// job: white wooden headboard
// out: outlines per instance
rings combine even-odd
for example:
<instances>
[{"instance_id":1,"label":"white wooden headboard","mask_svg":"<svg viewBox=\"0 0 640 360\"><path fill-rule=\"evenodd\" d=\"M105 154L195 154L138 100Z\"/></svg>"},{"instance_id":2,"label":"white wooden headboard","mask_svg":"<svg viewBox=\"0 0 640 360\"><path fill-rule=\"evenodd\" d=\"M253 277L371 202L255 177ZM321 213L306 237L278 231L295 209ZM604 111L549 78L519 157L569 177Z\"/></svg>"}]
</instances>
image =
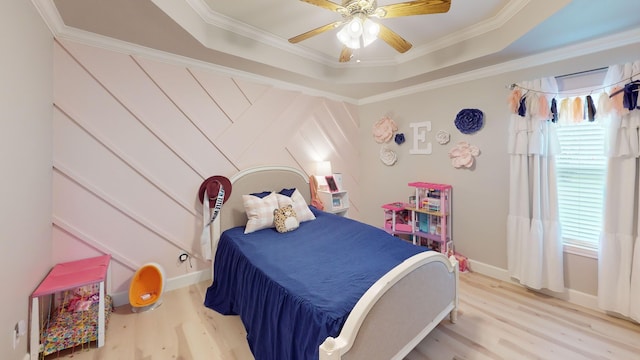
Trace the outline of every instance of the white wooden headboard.
<instances>
[{"instance_id":1,"label":"white wooden headboard","mask_svg":"<svg viewBox=\"0 0 640 360\"><path fill-rule=\"evenodd\" d=\"M253 193L258 193L264 191L273 191L278 192L284 188L297 188L309 205L310 199L309 176L296 168L281 166L261 166L243 170L229 178L232 184L232 193L228 200L223 206L219 215L213 223L212 239L212 256L215 257L215 253L220 235L224 230L237 226L246 225L247 219L242 199L242 195Z\"/></svg>"}]
</instances>

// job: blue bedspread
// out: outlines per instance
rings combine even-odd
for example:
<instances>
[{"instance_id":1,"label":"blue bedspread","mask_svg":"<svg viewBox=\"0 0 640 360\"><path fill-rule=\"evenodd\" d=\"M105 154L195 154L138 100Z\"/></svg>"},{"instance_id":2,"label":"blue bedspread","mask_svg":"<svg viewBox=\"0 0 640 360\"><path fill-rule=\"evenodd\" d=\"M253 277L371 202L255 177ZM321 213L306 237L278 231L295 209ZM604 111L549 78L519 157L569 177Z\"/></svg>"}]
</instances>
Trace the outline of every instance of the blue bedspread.
<instances>
[{"instance_id":1,"label":"blue bedspread","mask_svg":"<svg viewBox=\"0 0 640 360\"><path fill-rule=\"evenodd\" d=\"M244 235L244 227L231 228L222 234L215 257L214 279L206 294L205 305L223 314L239 314L247 332L247 340L256 360L318 359L318 346L329 336L337 336L350 312L364 292L380 277L407 258L426 250L387 234L384 230L345 218L319 211L311 207L317 219L301 223L299 229L286 233L279 233L274 229L266 229Z\"/></svg>"}]
</instances>

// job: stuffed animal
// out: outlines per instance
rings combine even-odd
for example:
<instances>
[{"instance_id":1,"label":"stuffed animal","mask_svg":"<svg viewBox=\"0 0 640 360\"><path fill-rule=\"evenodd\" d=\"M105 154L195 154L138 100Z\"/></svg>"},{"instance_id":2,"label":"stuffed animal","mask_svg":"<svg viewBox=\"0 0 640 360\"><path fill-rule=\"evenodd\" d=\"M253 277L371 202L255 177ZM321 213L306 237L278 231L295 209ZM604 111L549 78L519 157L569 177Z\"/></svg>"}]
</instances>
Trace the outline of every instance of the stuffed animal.
<instances>
[{"instance_id":1,"label":"stuffed animal","mask_svg":"<svg viewBox=\"0 0 640 360\"><path fill-rule=\"evenodd\" d=\"M280 208L274 210L274 224L277 231L281 233L291 231L296 229L300 226L295 212L293 209L292 205L287 205Z\"/></svg>"}]
</instances>

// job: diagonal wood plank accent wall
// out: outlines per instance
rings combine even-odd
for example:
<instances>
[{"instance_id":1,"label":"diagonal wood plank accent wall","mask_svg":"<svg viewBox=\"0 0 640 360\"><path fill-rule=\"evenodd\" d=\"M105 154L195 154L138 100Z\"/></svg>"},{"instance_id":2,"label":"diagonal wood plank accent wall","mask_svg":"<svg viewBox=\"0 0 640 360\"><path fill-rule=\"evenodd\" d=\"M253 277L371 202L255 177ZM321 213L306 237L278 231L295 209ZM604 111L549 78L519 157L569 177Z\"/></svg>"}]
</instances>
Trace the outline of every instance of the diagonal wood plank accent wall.
<instances>
[{"instance_id":1,"label":"diagonal wood plank accent wall","mask_svg":"<svg viewBox=\"0 0 640 360\"><path fill-rule=\"evenodd\" d=\"M350 192L350 216L358 219L359 158L358 145L359 123L357 106L253 81L188 63L169 63L132 54L128 54L57 39L54 43L53 172L53 261L58 262L111 253L113 257L113 292L127 292L130 277L137 268L147 262L160 262L169 278L208 268L209 263L200 258L201 207L195 194L204 178L214 175L230 176L242 169L259 165L275 164L295 167L311 175L316 161L331 159L334 171L342 172L345 186ZM176 260L181 249L192 253L192 267Z\"/></svg>"}]
</instances>

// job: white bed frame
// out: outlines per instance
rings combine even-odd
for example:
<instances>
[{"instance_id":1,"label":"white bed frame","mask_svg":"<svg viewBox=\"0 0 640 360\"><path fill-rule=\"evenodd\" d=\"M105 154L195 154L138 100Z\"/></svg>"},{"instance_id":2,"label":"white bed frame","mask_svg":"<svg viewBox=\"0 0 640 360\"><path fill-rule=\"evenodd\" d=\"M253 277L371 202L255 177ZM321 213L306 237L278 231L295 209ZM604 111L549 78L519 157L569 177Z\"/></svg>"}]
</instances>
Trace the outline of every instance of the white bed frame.
<instances>
[{"instance_id":1,"label":"white bed frame","mask_svg":"<svg viewBox=\"0 0 640 360\"><path fill-rule=\"evenodd\" d=\"M347 319L340 333L336 338L329 337L319 347L319 360L388 359L402 359L442 321L449 315L451 323L456 321L458 302L458 264L453 257L449 258L437 252L430 251L418 254L406 260L387 273L369 288L357 303ZM242 202L242 195L266 190L279 191L283 188L297 188L309 203L310 195L308 176L295 168L285 167L264 166L248 169L240 172L230 178L233 185L232 194L221 210L220 215L213 223L212 240L212 253L214 258L221 231L236 226L245 225L247 220Z\"/></svg>"}]
</instances>

